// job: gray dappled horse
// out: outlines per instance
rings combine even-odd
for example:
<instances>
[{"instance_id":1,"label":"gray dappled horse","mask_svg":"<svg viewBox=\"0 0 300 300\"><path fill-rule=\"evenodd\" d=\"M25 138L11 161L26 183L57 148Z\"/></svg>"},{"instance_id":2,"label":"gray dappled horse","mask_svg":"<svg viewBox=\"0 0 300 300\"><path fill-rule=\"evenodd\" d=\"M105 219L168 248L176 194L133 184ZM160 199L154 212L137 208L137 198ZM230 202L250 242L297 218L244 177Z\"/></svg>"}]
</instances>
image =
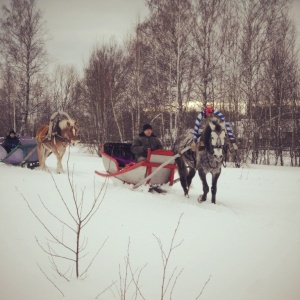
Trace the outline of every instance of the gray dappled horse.
<instances>
[{"instance_id":1,"label":"gray dappled horse","mask_svg":"<svg viewBox=\"0 0 300 300\"><path fill-rule=\"evenodd\" d=\"M225 123L216 118L211 120L207 118L207 123L201 135L196 151L189 150L176 159L181 184L184 191L184 195L187 197L192 180L197 170L202 182L203 190L203 194L199 196L198 201L201 202L206 201L207 195L209 191L209 187L205 176L210 172L212 175L212 184L211 189L212 197L211 199L212 203L216 203L217 182L220 175L224 157L224 149L226 133L225 128ZM174 152L179 153L183 148L192 143L193 137L193 133L190 129L186 134L178 138L174 145Z\"/></svg>"}]
</instances>

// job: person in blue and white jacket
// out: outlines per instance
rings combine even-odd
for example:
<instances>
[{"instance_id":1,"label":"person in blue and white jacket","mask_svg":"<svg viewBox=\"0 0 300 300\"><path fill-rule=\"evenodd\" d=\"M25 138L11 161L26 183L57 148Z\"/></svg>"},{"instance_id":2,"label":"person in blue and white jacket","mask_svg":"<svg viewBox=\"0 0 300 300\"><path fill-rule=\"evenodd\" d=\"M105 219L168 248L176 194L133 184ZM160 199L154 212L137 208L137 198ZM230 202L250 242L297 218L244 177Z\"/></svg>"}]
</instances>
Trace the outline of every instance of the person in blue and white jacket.
<instances>
[{"instance_id":1,"label":"person in blue and white jacket","mask_svg":"<svg viewBox=\"0 0 300 300\"><path fill-rule=\"evenodd\" d=\"M233 132L233 131L230 124L226 119L224 115L219 111L214 109L214 105L207 105L205 109L201 112L199 114L196 119L194 127L194 130L193 143L191 146L193 151L194 150L196 149L197 142L201 135L201 131L200 126L202 120L212 115L216 116L217 117L223 121L225 121L225 127L231 143L235 151L236 150L238 149Z\"/></svg>"}]
</instances>

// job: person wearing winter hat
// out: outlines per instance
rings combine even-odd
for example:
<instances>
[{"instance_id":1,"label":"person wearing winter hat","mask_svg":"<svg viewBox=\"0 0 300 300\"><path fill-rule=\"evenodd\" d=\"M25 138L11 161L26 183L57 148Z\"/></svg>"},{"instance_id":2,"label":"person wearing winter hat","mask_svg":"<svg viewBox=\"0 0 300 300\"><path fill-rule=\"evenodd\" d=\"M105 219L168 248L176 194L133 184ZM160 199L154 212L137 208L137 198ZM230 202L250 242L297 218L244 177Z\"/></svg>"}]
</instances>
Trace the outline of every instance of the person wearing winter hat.
<instances>
[{"instance_id":1,"label":"person wearing winter hat","mask_svg":"<svg viewBox=\"0 0 300 300\"><path fill-rule=\"evenodd\" d=\"M16 136L16 132L14 130L10 130L9 134L6 137L3 142L1 146L7 151L7 153L11 152L16 146L20 145L20 141L18 137Z\"/></svg>"},{"instance_id":2,"label":"person wearing winter hat","mask_svg":"<svg viewBox=\"0 0 300 300\"><path fill-rule=\"evenodd\" d=\"M131 151L135 154L135 158L136 162L145 161L147 157L148 148L150 148L152 151L163 148L161 141L153 134L152 126L149 124L144 124L142 128L142 131L139 135L133 142L131 147Z\"/></svg>"}]
</instances>

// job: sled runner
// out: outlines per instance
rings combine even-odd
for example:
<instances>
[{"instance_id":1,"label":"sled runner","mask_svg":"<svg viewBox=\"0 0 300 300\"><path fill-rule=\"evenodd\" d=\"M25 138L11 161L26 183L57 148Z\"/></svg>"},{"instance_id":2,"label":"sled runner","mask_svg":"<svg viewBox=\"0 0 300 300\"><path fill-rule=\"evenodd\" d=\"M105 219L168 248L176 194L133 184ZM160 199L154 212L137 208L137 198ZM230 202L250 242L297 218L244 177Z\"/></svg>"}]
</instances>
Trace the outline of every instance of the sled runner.
<instances>
[{"instance_id":1,"label":"sled runner","mask_svg":"<svg viewBox=\"0 0 300 300\"><path fill-rule=\"evenodd\" d=\"M26 164L28 168L34 169L33 168L39 165L38 161L37 148L37 144L35 139L30 137L19 137L21 145L19 145L12 150L11 152L7 153L5 149L1 146L0 147L0 161L6 164L8 164L20 166L24 167Z\"/></svg>"},{"instance_id":2,"label":"sled runner","mask_svg":"<svg viewBox=\"0 0 300 300\"><path fill-rule=\"evenodd\" d=\"M131 151L131 143L106 143L103 147L103 151L101 152L103 164L106 172L95 171L96 174L103 177L113 177L119 179L125 183L132 184L136 187L142 184L149 184L153 185L169 183L169 185L173 185L174 181L174 175L176 168L175 160L173 151L169 150L158 150L152 151L148 148L148 153L146 161L135 163L133 154Z\"/></svg>"}]
</instances>

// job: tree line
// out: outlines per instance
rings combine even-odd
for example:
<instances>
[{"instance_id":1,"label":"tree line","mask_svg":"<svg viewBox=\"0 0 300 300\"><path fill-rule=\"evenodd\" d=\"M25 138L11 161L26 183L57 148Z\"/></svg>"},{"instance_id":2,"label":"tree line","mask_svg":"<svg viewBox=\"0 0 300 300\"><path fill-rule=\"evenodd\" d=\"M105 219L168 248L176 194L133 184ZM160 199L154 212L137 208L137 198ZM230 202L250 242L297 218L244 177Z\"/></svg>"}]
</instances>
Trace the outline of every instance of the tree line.
<instances>
[{"instance_id":1,"label":"tree line","mask_svg":"<svg viewBox=\"0 0 300 300\"><path fill-rule=\"evenodd\" d=\"M11 0L10 5L2 7L0 35L1 70L0 89L0 135L4 135L13 127L19 134L34 136L38 127L43 124L47 124L52 113L62 109L79 122L81 129L81 141L88 143L103 143L109 141L131 141L140 131L144 123L152 123L156 133L165 145L172 145L175 139L188 128L193 128L196 117L208 103L212 104L224 114L233 127L238 143L242 160L257 163L271 164L275 154L275 164L284 164L284 154L288 153L291 165L300 166L299 123L300 118L299 101L299 54L296 45L296 30L290 14L292 5L289 0L148 0L144 3L150 11L146 20L138 20L122 46L112 38L109 42L94 47L81 73L72 65L58 65L52 73L47 72L47 34L42 13L38 8L36 0Z\"/></svg>"}]
</instances>

